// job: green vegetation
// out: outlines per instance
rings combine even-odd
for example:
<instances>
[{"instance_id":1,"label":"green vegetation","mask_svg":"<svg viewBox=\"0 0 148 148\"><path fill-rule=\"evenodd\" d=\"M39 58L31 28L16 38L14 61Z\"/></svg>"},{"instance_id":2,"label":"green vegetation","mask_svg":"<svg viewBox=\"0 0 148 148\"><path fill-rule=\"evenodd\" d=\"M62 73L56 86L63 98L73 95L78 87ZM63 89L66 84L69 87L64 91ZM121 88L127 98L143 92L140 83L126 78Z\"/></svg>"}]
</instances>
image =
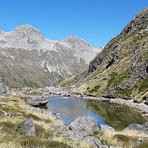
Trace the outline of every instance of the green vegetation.
<instances>
[{"instance_id":1,"label":"green vegetation","mask_svg":"<svg viewBox=\"0 0 148 148\"><path fill-rule=\"evenodd\" d=\"M144 142L135 148L146 148L148 145L148 141L146 141Z\"/></svg>"},{"instance_id":2,"label":"green vegetation","mask_svg":"<svg viewBox=\"0 0 148 148\"><path fill-rule=\"evenodd\" d=\"M112 126L113 127L117 130L122 130L126 127L132 123L137 123L142 124L148 121L148 118L142 116L140 112L139 112L135 109L130 108L126 106L123 106L115 104L105 103L107 102L94 101L86 100L87 107L95 113L100 115L99 116L103 118L104 122L108 125Z\"/></svg>"},{"instance_id":3,"label":"green vegetation","mask_svg":"<svg viewBox=\"0 0 148 148\"><path fill-rule=\"evenodd\" d=\"M67 87L68 89L68 87L73 85L77 82L84 78L87 73L87 71L85 71L77 75L62 81L60 84L60 86L65 87Z\"/></svg>"},{"instance_id":4,"label":"green vegetation","mask_svg":"<svg viewBox=\"0 0 148 148\"><path fill-rule=\"evenodd\" d=\"M10 114L12 117L4 115L3 113L0 113L0 147L3 148L7 148L11 147L16 148L21 148L28 147L26 148L37 147L46 148L51 147L60 148L65 148L80 147L84 148L85 146L79 144L65 137L59 133L55 131L49 131L48 129L49 125L59 124L63 124L60 122L52 120L54 119L48 114L44 114L40 112L36 112L31 109L33 108L28 107L23 99L21 99L21 94L18 92L13 92L10 97L6 97L0 96L0 110L2 110ZM35 124L36 136L34 137L22 135L20 129L17 128L20 123L26 119L27 118L32 118Z\"/></svg>"},{"instance_id":5,"label":"green vegetation","mask_svg":"<svg viewBox=\"0 0 148 148\"><path fill-rule=\"evenodd\" d=\"M132 73L132 71L131 70L128 70L124 71L119 74L118 74L115 72L114 71L111 75L111 78L108 82L108 86L109 88L111 84L113 88L115 86L117 85L121 85L121 83L125 78L125 80L129 78Z\"/></svg>"},{"instance_id":6,"label":"green vegetation","mask_svg":"<svg viewBox=\"0 0 148 148\"><path fill-rule=\"evenodd\" d=\"M122 146L124 148L132 148L134 146L135 142L144 138L145 137L147 136L145 134L141 134L138 132L132 131L124 132L120 132L116 131L118 132L107 131L103 132L104 131L97 131L99 132L94 132L90 133L91 136L95 136L100 139L103 144L111 145L115 146L119 145L117 146ZM148 142L144 143L141 145L146 146L147 143ZM145 147L136 147L139 148L147 148Z\"/></svg>"},{"instance_id":7,"label":"green vegetation","mask_svg":"<svg viewBox=\"0 0 148 148\"><path fill-rule=\"evenodd\" d=\"M27 94L30 95L39 95L43 92L41 92L36 89L32 89L28 91Z\"/></svg>"},{"instance_id":8,"label":"green vegetation","mask_svg":"<svg viewBox=\"0 0 148 148\"><path fill-rule=\"evenodd\" d=\"M86 73L85 78L81 77L82 84L78 88L73 91L79 93L88 94L96 96L111 96L126 99L133 99L138 102L144 102L146 97L145 93L148 91L147 65L148 57L148 35L147 31L148 19L147 17L148 9L145 9L140 13L128 24L126 26L119 35L109 41L109 42L104 48L102 52L96 56L94 60L92 60L87 71L90 73ZM76 76L70 81L68 83L68 86L75 84L81 80ZM110 61L114 57L114 61L106 70L106 67ZM94 68L98 68L94 71L92 69ZM89 72L91 67L92 73ZM66 84L67 82L65 82L65 86Z\"/></svg>"}]
</instances>

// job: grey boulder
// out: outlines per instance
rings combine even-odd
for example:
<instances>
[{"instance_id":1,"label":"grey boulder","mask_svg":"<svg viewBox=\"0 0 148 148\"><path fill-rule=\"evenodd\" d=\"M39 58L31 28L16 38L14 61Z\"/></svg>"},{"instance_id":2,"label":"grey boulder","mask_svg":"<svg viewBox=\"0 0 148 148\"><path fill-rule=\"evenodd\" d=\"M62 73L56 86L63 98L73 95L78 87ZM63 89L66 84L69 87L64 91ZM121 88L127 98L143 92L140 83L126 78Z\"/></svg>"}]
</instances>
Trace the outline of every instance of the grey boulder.
<instances>
[{"instance_id":1,"label":"grey boulder","mask_svg":"<svg viewBox=\"0 0 148 148\"><path fill-rule=\"evenodd\" d=\"M115 132L115 129L113 127L106 125L100 124L100 130L103 131L110 131Z\"/></svg>"},{"instance_id":2,"label":"grey boulder","mask_svg":"<svg viewBox=\"0 0 148 148\"><path fill-rule=\"evenodd\" d=\"M7 89L5 84L2 82L0 82L0 94L2 94L7 93Z\"/></svg>"},{"instance_id":3,"label":"grey boulder","mask_svg":"<svg viewBox=\"0 0 148 148\"><path fill-rule=\"evenodd\" d=\"M36 135L35 130L34 123L32 119L27 119L22 122L22 123L18 125L16 130L21 134L23 135L30 136L35 136Z\"/></svg>"},{"instance_id":4,"label":"grey boulder","mask_svg":"<svg viewBox=\"0 0 148 148\"><path fill-rule=\"evenodd\" d=\"M135 123L136 124L131 124L127 127L124 129L122 130L125 131L134 130L145 133L146 134L148 134L148 129L146 125L139 124Z\"/></svg>"},{"instance_id":5,"label":"grey boulder","mask_svg":"<svg viewBox=\"0 0 148 148\"><path fill-rule=\"evenodd\" d=\"M73 130L82 131L93 131L98 130L97 121L98 120L90 116L81 116L79 117L78 117L75 121L70 124L70 128Z\"/></svg>"},{"instance_id":6,"label":"grey boulder","mask_svg":"<svg viewBox=\"0 0 148 148\"><path fill-rule=\"evenodd\" d=\"M43 97L39 96L30 96L28 100L27 99L27 104L28 104L34 107L45 106L46 106L46 105L48 102L48 100Z\"/></svg>"}]
</instances>

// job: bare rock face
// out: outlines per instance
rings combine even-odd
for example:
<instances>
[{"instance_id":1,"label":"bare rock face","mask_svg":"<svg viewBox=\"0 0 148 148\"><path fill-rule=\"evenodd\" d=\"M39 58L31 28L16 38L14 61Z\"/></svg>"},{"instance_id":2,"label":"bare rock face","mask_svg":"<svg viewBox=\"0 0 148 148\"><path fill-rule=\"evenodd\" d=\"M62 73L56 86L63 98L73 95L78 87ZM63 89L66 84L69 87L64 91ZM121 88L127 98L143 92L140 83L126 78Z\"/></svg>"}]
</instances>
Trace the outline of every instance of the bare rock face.
<instances>
[{"instance_id":1,"label":"bare rock face","mask_svg":"<svg viewBox=\"0 0 148 148\"><path fill-rule=\"evenodd\" d=\"M1 47L6 48L4 47L17 48L30 49L34 49L39 48L41 44L45 39L43 35L36 29L29 25L22 25L20 26L19 26L14 30L10 32L3 32L0 34L1 46Z\"/></svg>"},{"instance_id":2,"label":"bare rock face","mask_svg":"<svg viewBox=\"0 0 148 148\"><path fill-rule=\"evenodd\" d=\"M0 80L5 80L10 87L22 87L29 86L34 87L38 86L39 87L43 87L49 85L55 85L62 80L69 77L81 72L87 68L90 61L95 57L98 52L100 52L101 48L95 48L91 46L83 40L75 36L72 36L63 40L55 41L51 40L47 40L38 30L33 27L29 25L23 25L18 27L14 31L8 32L0 31L0 60L1 58L0 65Z\"/></svg>"}]
</instances>

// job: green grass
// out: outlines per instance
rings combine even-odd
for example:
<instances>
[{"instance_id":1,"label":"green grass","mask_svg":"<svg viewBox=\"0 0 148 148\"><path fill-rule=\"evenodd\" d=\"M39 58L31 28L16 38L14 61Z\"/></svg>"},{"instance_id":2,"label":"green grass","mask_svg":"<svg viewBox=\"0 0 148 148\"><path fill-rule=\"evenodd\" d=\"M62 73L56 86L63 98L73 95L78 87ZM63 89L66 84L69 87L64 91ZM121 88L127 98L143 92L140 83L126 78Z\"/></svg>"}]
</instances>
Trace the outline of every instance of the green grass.
<instances>
[{"instance_id":1,"label":"green grass","mask_svg":"<svg viewBox=\"0 0 148 148\"><path fill-rule=\"evenodd\" d=\"M128 79L132 73L132 71L131 70L127 70L125 71L124 71L119 74L118 74L115 72L114 71L111 75L111 77L108 82L108 87L112 86L113 87L117 85L120 85L124 79Z\"/></svg>"},{"instance_id":2,"label":"green grass","mask_svg":"<svg viewBox=\"0 0 148 148\"><path fill-rule=\"evenodd\" d=\"M23 100L18 92L13 92L11 96L7 98L8 97L4 97L0 96L0 109L12 115L12 117L9 117L3 114L0 114L0 147L5 148L13 147L14 148L30 148L37 147L46 148L50 147L61 148L71 148L75 146L80 147L80 144L73 141L65 137L61 134L55 131L49 131L47 127L51 125L60 124L61 124L61 122L55 121L53 119L50 115L39 112L36 112L32 110L25 104L25 100ZM21 130L17 127L27 118L32 118L34 122L36 134L36 136L34 137L22 135Z\"/></svg>"},{"instance_id":3,"label":"green grass","mask_svg":"<svg viewBox=\"0 0 148 148\"><path fill-rule=\"evenodd\" d=\"M81 79L84 78L87 73L87 71L85 71L77 75L62 81L60 84L60 86L65 87L71 86L77 82Z\"/></svg>"},{"instance_id":4,"label":"green grass","mask_svg":"<svg viewBox=\"0 0 148 148\"><path fill-rule=\"evenodd\" d=\"M148 146L148 141L146 141L144 142L138 146L134 148L147 148Z\"/></svg>"},{"instance_id":5,"label":"green grass","mask_svg":"<svg viewBox=\"0 0 148 148\"><path fill-rule=\"evenodd\" d=\"M117 132L105 131L106 132L100 131L95 132L97 131L94 132L92 132L91 131L90 136L95 136L101 140L102 144L107 144L108 146L111 145L116 146L120 146L124 148L133 148L134 145L136 141L140 140L148 135L141 134L137 132L131 132L131 131L124 133L126 132L115 131ZM144 143L140 146L142 147L136 147L139 148L147 148L143 146L146 146L147 142Z\"/></svg>"}]
</instances>

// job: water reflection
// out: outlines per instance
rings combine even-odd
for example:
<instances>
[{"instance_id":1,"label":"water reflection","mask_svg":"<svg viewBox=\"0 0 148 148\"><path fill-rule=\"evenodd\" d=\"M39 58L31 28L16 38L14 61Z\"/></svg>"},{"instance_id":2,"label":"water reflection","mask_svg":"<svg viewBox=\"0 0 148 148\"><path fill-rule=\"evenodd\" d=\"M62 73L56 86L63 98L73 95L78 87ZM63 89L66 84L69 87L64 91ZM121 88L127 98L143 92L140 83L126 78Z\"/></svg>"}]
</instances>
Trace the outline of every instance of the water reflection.
<instances>
[{"instance_id":1,"label":"water reflection","mask_svg":"<svg viewBox=\"0 0 148 148\"><path fill-rule=\"evenodd\" d=\"M146 119L145 118L141 116L141 114L134 109L130 109L129 107L121 106L113 104L111 104L103 102L88 100L84 100L72 98L56 97L52 98L49 98L48 104L47 105L48 109L59 113L62 113L62 118L66 125L67 124L68 125L78 117L81 116L89 115L92 116L98 120L98 125L101 124L106 124L111 126L118 130L120 130L132 123L142 123L146 122Z\"/></svg>"},{"instance_id":2,"label":"water reflection","mask_svg":"<svg viewBox=\"0 0 148 148\"><path fill-rule=\"evenodd\" d=\"M113 104L102 102L96 101L86 100L87 108L96 114L100 114L99 115L106 123L106 124L111 126L118 130L121 130L129 125L129 124L136 123L142 124L142 123L146 122L146 118L143 117L136 109L132 109L126 106L122 105Z\"/></svg>"}]
</instances>

